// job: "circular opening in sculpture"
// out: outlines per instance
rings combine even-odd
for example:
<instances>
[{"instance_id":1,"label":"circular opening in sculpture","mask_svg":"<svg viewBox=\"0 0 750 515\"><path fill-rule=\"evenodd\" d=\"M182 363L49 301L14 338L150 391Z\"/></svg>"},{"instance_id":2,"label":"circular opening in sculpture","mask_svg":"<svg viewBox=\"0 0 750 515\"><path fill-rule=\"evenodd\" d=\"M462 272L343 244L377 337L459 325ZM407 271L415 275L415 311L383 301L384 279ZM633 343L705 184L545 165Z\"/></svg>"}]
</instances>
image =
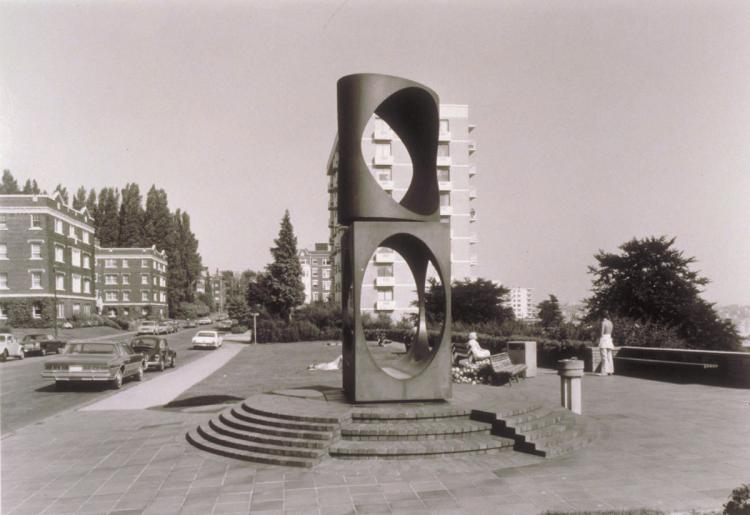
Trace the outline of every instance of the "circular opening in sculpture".
<instances>
[{"instance_id":1,"label":"circular opening in sculpture","mask_svg":"<svg viewBox=\"0 0 750 515\"><path fill-rule=\"evenodd\" d=\"M444 325L445 295L441 276L433 264L431 256L415 253L409 259L389 246L383 245L376 249L368 263L364 276L360 302L362 324L369 353L379 368L396 379L405 380L417 375L428 366L438 348Z\"/></svg>"},{"instance_id":2,"label":"circular opening in sculpture","mask_svg":"<svg viewBox=\"0 0 750 515\"><path fill-rule=\"evenodd\" d=\"M412 182L413 172L413 166L408 152L395 132L385 120L373 114L367 124L361 139L361 152L369 170L375 180L385 193L392 197L396 203L400 203Z\"/></svg>"}]
</instances>

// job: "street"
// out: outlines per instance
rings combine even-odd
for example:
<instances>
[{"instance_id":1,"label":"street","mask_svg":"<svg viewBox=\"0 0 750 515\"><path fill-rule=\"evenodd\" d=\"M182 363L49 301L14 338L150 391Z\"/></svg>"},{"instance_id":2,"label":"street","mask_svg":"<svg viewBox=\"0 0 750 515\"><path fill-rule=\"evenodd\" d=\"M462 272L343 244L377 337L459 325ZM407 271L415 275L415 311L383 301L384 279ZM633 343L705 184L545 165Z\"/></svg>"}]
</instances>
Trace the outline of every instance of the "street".
<instances>
[{"instance_id":1,"label":"street","mask_svg":"<svg viewBox=\"0 0 750 515\"><path fill-rule=\"evenodd\" d=\"M3 438L12 432L58 413L84 405L108 396L115 392L111 387L102 383L91 383L73 384L62 390L57 390L53 382L42 378L41 374L44 361L55 359L55 355L43 356L30 356L23 360L13 359L0 364L0 434ZM171 347L177 351L177 369L211 351L190 349L191 339L198 329L186 329L170 335L165 335ZM150 370L145 373L144 382L151 380L161 372ZM128 341L133 338L134 334L105 338L110 340L119 338ZM122 390L127 389L138 383L128 379L123 385Z\"/></svg>"}]
</instances>

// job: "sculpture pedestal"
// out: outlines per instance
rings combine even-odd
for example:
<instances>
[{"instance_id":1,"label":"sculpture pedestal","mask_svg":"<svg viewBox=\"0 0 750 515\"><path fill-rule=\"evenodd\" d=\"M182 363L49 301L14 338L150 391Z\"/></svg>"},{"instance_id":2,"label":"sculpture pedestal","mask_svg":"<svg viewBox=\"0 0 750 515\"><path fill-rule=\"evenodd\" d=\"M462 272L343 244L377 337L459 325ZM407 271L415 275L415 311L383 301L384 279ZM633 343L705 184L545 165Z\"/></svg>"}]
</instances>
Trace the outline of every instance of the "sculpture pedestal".
<instances>
[{"instance_id":1,"label":"sculpture pedestal","mask_svg":"<svg viewBox=\"0 0 750 515\"><path fill-rule=\"evenodd\" d=\"M558 361L558 374L560 377L561 399L561 405L579 415L582 413L582 391L581 378L584 374L584 362L579 360L566 359Z\"/></svg>"}]
</instances>

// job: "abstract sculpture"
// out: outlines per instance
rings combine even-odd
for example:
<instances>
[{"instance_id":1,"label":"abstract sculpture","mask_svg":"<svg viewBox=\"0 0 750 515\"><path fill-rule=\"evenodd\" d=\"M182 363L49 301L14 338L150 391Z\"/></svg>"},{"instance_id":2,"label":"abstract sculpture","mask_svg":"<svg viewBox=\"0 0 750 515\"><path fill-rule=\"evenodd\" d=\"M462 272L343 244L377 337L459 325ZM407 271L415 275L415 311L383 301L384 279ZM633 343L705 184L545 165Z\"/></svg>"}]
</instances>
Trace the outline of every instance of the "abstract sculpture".
<instances>
[{"instance_id":1,"label":"abstract sculpture","mask_svg":"<svg viewBox=\"0 0 750 515\"><path fill-rule=\"evenodd\" d=\"M449 399L451 394L450 359L450 321L451 305L450 282L450 226L440 222L438 186L436 168L439 122L439 100L434 92L418 83L392 76L373 74L357 74L343 77L338 82L338 222L347 227L342 237L342 308L344 313L343 342L343 387L350 402L403 401ZM366 345L360 307L363 279L368 262L378 247L388 247L400 253L408 264L417 285L418 318L417 331L409 351L398 361L381 368L375 361ZM362 134L373 112L383 119L397 134L407 149L413 165L412 181L400 203L385 193L370 173L361 151ZM425 306L425 279L430 262L436 270L444 289L444 320L439 339L432 347L428 341Z\"/></svg>"}]
</instances>

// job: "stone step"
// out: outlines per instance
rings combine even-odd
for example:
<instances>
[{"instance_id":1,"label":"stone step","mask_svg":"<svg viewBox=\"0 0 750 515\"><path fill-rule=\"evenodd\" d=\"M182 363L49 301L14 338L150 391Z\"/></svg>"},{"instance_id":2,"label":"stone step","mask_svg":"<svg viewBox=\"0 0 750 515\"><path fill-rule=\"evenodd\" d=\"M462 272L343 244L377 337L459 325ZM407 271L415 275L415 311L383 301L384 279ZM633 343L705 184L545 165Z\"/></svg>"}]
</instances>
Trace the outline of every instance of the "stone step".
<instances>
[{"instance_id":1,"label":"stone step","mask_svg":"<svg viewBox=\"0 0 750 515\"><path fill-rule=\"evenodd\" d=\"M272 445L292 447L321 449L327 446L329 440L307 439L293 438L263 434L236 428L228 424L220 417L212 419L207 423L216 432L229 436L253 442Z\"/></svg>"},{"instance_id":2,"label":"stone step","mask_svg":"<svg viewBox=\"0 0 750 515\"><path fill-rule=\"evenodd\" d=\"M404 421L392 421L378 424L372 423L353 423L341 425L341 438L351 440L420 440L444 438L454 438L461 435L482 434L489 434L492 426L486 422L472 421L465 417L457 417L449 419L424 419Z\"/></svg>"},{"instance_id":3,"label":"stone step","mask_svg":"<svg viewBox=\"0 0 750 515\"><path fill-rule=\"evenodd\" d=\"M482 435L472 435L459 438L451 438L430 440L390 441L359 441L341 440L330 447L329 452L333 457L346 458L361 458L365 457L378 458L391 458L440 456L464 453L488 452L511 449L514 443L512 439Z\"/></svg>"},{"instance_id":4,"label":"stone step","mask_svg":"<svg viewBox=\"0 0 750 515\"><path fill-rule=\"evenodd\" d=\"M295 409L295 403L289 399L284 399L281 403L277 399L269 398L273 396L266 396L259 399L249 399L241 403L241 409L250 414L258 415L270 418L276 418L285 420L305 422L309 423L338 424L340 420L338 416L317 414L313 415L303 413L299 409L293 413L287 411L281 411L281 407L291 409ZM300 406L306 406L299 402ZM276 400L275 404L272 402Z\"/></svg>"},{"instance_id":5,"label":"stone step","mask_svg":"<svg viewBox=\"0 0 750 515\"><path fill-rule=\"evenodd\" d=\"M563 420L558 423L537 429L531 430L515 436L516 442L533 442L571 430L574 426L573 422L569 420Z\"/></svg>"},{"instance_id":6,"label":"stone step","mask_svg":"<svg viewBox=\"0 0 750 515\"><path fill-rule=\"evenodd\" d=\"M592 436L582 432L575 435L567 435L566 438L556 441L547 442L543 445L539 445L531 443L522 443L514 445L514 450L544 457L553 457L569 453L586 445L593 440Z\"/></svg>"},{"instance_id":7,"label":"stone step","mask_svg":"<svg viewBox=\"0 0 750 515\"><path fill-rule=\"evenodd\" d=\"M236 429L257 434L269 435L291 439L319 440L328 441L334 436L334 432L330 431L316 431L289 429L250 422L236 415L235 408L221 414L219 418L227 425Z\"/></svg>"},{"instance_id":8,"label":"stone step","mask_svg":"<svg viewBox=\"0 0 750 515\"><path fill-rule=\"evenodd\" d=\"M219 446L255 453L307 458L314 459L318 459L323 455L325 451L321 449L283 446L253 442L241 438L237 438L215 431L211 426L199 426L197 430L198 434L205 440Z\"/></svg>"},{"instance_id":9,"label":"stone step","mask_svg":"<svg viewBox=\"0 0 750 515\"><path fill-rule=\"evenodd\" d=\"M191 430L186 433L186 438L188 442L197 448L215 455L257 463L295 467L311 468L319 462L319 459L267 454L241 450L216 444L207 440L200 435L197 430Z\"/></svg>"},{"instance_id":10,"label":"stone step","mask_svg":"<svg viewBox=\"0 0 750 515\"><path fill-rule=\"evenodd\" d=\"M375 423L384 421L407 420L442 419L460 417L468 417L471 413L471 409L452 405L447 404L438 404L418 406L403 405L399 406L356 408L352 410L351 417L353 422L366 423Z\"/></svg>"},{"instance_id":11,"label":"stone step","mask_svg":"<svg viewBox=\"0 0 750 515\"><path fill-rule=\"evenodd\" d=\"M538 409L528 411L524 413L514 415L502 418L498 416L498 421L502 427L516 427L522 424L535 420L540 419L556 411L547 407L543 407Z\"/></svg>"},{"instance_id":12,"label":"stone step","mask_svg":"<svg viewBox=\"0 0 750 515\"><path fill-rule=\"evenodd\" d=\"M566 418L564 413L557 411L551 411L540 417L519 423L513 426L506 425L504 421L499 421L493 427L493 433L502 436L514 438L518 435L524 434L525 432L548 427L557 424Z\"/></svg>"},{"instance_id":13,"label":"stone step","mask_svg":"<svg viewBox=\"0 0 750 515\"><path fill-rule=\"evenodd\" d=\"M232 412L235 417L247 422L258 425L269 426L290 430L294 430L316 432L324 432L331 433L335 432L337 428L337 424L328 424L316 422L306 422L281 419L247 412L243 410L234 408Z\"/></svg>"}]
</instances>

